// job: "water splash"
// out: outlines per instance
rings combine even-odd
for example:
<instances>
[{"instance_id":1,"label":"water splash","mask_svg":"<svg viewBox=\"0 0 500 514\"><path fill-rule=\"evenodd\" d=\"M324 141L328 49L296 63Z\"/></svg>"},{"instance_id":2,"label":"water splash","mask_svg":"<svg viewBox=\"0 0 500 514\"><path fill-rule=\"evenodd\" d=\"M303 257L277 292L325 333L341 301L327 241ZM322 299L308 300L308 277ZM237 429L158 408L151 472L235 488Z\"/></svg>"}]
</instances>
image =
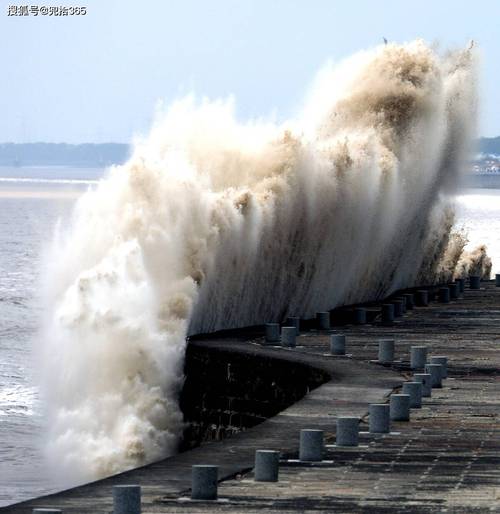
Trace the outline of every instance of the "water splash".
<instances>
[{"instance_id":1,"label":"water splash","mask_svg":"<svg viewBox=\"0 0 500 514\"><path fill-rule=\"evenodd\" d=\"M186 334L281 320L288 315L313 316L316 311L387 295L396 289L453 275L458 260L449 257L450 233L454 215L447 202L464 162L475 123L475 64L470 50L441 57L420 41L403 45L388 44L356 55L335 67L327 66L317 77L300 116L281 125L263 121L236 122L231 101L197 102L192 96L175 102L155 124L148 138L137 143L129 163L111 170L107 178L78 202L70 228L59 231L48 261L46 302L48 311L44 333L45 391L51 425L47 453L71 480L89 480L149 462L175 452L182 425L177 399L181 384Z\"/></svg>"}]
</instances>

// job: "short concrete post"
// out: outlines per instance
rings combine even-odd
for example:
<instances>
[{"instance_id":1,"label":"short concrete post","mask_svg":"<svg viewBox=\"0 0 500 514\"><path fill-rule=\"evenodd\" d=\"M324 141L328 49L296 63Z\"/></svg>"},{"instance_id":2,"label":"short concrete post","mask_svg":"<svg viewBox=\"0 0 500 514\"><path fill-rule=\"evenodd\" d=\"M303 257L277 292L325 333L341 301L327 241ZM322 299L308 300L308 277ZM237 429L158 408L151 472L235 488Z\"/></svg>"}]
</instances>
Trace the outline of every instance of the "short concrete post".
<instances>
[{"instance_id":1,"label":"short concrete post","mask_svg":"<svg viewBox=\"0 0 500 514\"><path fill-rule=\"evenodd\" d=\"M410 408L422 408L422 400L423 386L421 382L416 381L414 382L406 382L403 384L402 393L409 395L410 399Z\"/></svg>"},{"instance_id":2,"label":"short concrete post","mask_svg":"<svg viewBox=\"0 0 500 514\"><path fill-rule=\"evenodd\" d=\"M426 373L430 374L431 378L431 388L442 388L442 364L427 364L425 368Z\"/></svg>"},{"instance_id":3,"label":"short concrete post","mask_svg":"<svg viewBox=\"0 0 500 514\"><path fill-rule=\"evenodd\" d=\"M465 279L461 278L459 278L455 279L455 281L458 285L459 289L459 293L464 293L465 285Z\"/></svg>"},{"instance_id":4,"label":"short concrete post","mask_svg":"<svg viewBox=\"0 0 500 514\"><path fill-rule=\"evenodd\" d=\"M318 312L316 315L317 325L318 329L323 330L329 330L330 328L330 313L328 312Z\"/></svg>"},{"instance_id":5,"label":"short concrete post","mask_svg":"<svg viewBox=\"0 0 500 514\"><path fill-rule=\"evenodd\" d=\"M396 298L396 300L401 302L402 309L402 313L405 314L407 311L406 300L407 299L403 296Z\"/></svg>"},{"instance_id":6,"label":"short concrete post","mask_svg":"<svg viewBox=\"0 0 500 514\"><path fill-rule=\"evenodd\" d=\"M260 482L277 482L279 474L279 462L280 452L271 450L256 450L255 457L254 480Z\"/></svg>"},{"instance_id":7,"label":"short concrete post","mask_svg":"<svg viewBox=\"0 0 500 514\"><path fill-rule=\"evenodd\" d=\"M441 287L443 288L439 288L439 301L442 303L449 303L450 301L450 291L449 287Z\"/></svg>"},{"instance_id":8,"label":"short concrete post","mask_svg":"<svg viewBox=\"0 0 500 514\"><path fill-rule=\"evenodd\" d=\"M407 310L411 310L413 309L415 304L414 295L413 293L406 293L402 296L404 296L406 300L406 306Z\"/></svg>"},{"instance_id":9,"label":"short concrete post","mask_svg":"<svg viewBox=\"0 0 500 514\"><path fill-rule=\"evenodd\" d=\"M342 334L332 334L330 337L330 350L331 354L336 355L345 355L346 349L346 336Z\"/></svg>"},{"instance_id":10,"label":"short concrete post","mask_svg":"<svg viewBox=\"0 0 500 514\"><path fill-rule=\"evenodd\" d=\"M446 379L448 377L447 368L447 364L448 360L446 356L431 356L430 363L433 364L441 364L442 367L441 372L442 379Z\"/></svg>"},{"instance_id":11,"label":"short concrete post","mask_svg":"<svg viewBox=\"0 0 500 514\"><path fill-rule=\"evenodd\" d=\"M367 320L366 314L367 312L365 308L358 307L360 308L355 308L354 313L354 320L355 324L366 324Z\"/></svg>"},{"instance_id":12,"label":"short concrete post","mask_svg":"<svg viewBox=\"0 0 500 514\"><path fill-rule=\"evenodd\" d=\"M500 274L495 274L495 285L496 287L500 287Z\"/></svg>"},{"instance_id":13,"label":"short concrete post","mask_svg":"<svg viewBox=\"0 0 500 514\"><path fill-rule=\"evenodd\" d=\"M282 327L281 334L281 342L282 346L291 348L295 348L296 346L296 337L297 333L295 325L290 327L286 326L288 327Z\"/></svg>"},{"instance_id":14,"label":"short concrete post","mask_svg":"<svg viewBox=\"0 0 500 514\"><path fill-rule=\"evenodd\" d=\"M390 408L389 404L370 404L369 409L369 433L390 433Z\"/></svg>"},{"instance_id":15,"label":"short concrete post","mask_svg":"<svg viewBox=\"0 0 500 514\"><path fill-rule=\"evenodd\" d=\"M392 303L394 307L394 316L397 317L401 317L403 314L403 308L402 301L400 300L393 300Z\"/></svg>"},{"instance_id":16,"label":"short concrete post","mask_svg":"<svg viewBox=\"0 0 500 514\"><path fill-rule=\"evenodd\" d=\"M428 290L418 290L416 293L416 305L419 306L428 306L429 300Z\"/></svg>"},{"instance_id":17,"label":"short concrete post","mask_svg":"<svg viewBox=\"0 0 500 514\"><path fill-rule=\"evenodd\" d=\"M459 298L459 284L457 283L453 283L448 286L450 293L450 299L455 300Z\"/></svg>"},{"instance_id":18,"label":"short concrete post","mask_svg":"<svg viewBox=\"0 0 500 514\"><path fill-rule=\"evenodd\" d=\"M339 417L337 420L336 443L337 446L358 446L359 442L359 418L353 417Z\"/></svg>"},{"instance_id":19,"label":"short concrete post","mask_svg":"<svg viewBox=\"0 0 500 514\"><path fill-rule=\"evenodd\" d=\"M470 275L469 278L469 283L470 289L472 289L476 290L480 289L480 283L481 277L477 275Z\"/></svg>"},{"instance_id":20,"label":"short concrete post","mask_svg":"<svg viewBox=\"0 0 500 514\"><path fill-rule=\"evenodd\" d=\"M385 339L379 340L378 357L378 361L382 363L390 363L394 361L395 347L395 341L392 339Z\"/></svg>"},{"instance_id":21,"label":"short concrete post","mask_svg":"<svg viewBox=\"0 0 500 514\"><path fill-rule=\"evenodd\" d=\"M409 421L410 415L410 396L407 394L392 394L390 397L390 419L393 421Z\"/></svg>"},{"instance_id":22,"label":"short concrete post","mask_svg":"<svg viewBox=\"0 0 500 514\"><path fill-rule=\"evenodd\" d=\"M323 452L323 442L324 434L322 430L310 429L304 429L300 431L300 438L299 457L300 461L310 461L314 462L322 460Z\"/></svg>"},{"instance_id":23,"label":"short concrete post","mask_svg":"<svg viewBox=\"0 0 500 514\"><path fill-rule=\"evenodd\" d=\"M294 326L296 329L296 334L299 335L300 331L300 318L298 317L288 317L286 321L286 326Z\"/></svg>"},{"instance_id":24,"label":"short concrete post","mask_svg":"<svg viewBox=\"0 0 500 514\"><path fill-rule=\"evenodd\" d=\"M141 487L138 485L117 485L112 488L113 494L113 514L141 514Z\"/></svg>"},{"instance_id":25,"label":"short concrete post","mask_svg":"<svg viewBox=\"0 0 500 514\"><path fill-rule=\"evenodd\" d=\"M218 480L218 466L210 465L194 465L192 468L192 484L191 499L196 500L217 500Z\"/></svg>"},{"instance_id":26,"label":"short concrete post","mask_svg":"<svg viewBox=\"0 0 500 514\"><path fill-rule=\"evenodd\" d=\"M410 366L412 370L423 370L427 362L427 352L428 350L426 346L412 346L410 350Z\"/></svg>"},{"instance_id":27,"label":"short concrete post","mask_svg":"<svg viewBox=\"0 0 500 514\"><path fill-rule=\"evenodd\" d=\"M32 510L32 513L35 514L39 513L40 514L62 514L62 510L49 508L36 508Z\"/></svg>"},{"instance_id":28,"label":"short concrete post","mask_svg":"<svg viewBox=\"0 0 500 514\"><path fill-rule=\"evenodd\" d=\"M431 381L431 377L430 374L426 373L415 373L413 379L414 377L414 381L417 381L422 383L422 397L431 397L432 391Z\"/></svg>"},{"instance_id":29,"label":"short concrete post","mask_svg":"<svg viewBox=\"0 0 500 514\"><path fill-rule=\"evenodd\" d=\"M392 304L383 304L382 306L381 317L382 324L387 326L388 325L392 325L394 321L394 305Z\"/></svg>"},{"instance_id":30,"label":"short concrete post","mask_svg":"<svg viewBox=\"0 0 500 514\"><path fill-rule=\"evenodd\" d=\"M267 323L265 327L265 339L267 343L272 343L276 342L279 343L280 339L280 325L277 323Z\"/></svg>"}]
</instances>

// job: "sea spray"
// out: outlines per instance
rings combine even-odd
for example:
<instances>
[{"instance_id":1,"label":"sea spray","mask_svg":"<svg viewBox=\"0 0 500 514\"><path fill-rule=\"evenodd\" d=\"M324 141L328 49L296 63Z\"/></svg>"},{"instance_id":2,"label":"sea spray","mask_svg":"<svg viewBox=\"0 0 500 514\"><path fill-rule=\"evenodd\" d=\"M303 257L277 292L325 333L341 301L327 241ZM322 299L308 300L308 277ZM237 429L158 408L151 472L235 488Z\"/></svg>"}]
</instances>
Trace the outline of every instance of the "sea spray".
<instances>
[{"instance_id":1,"label":"sea spray","mask_svg":"<svg viewBox=\"0 0 500 514\"><path fill-rule=\"evenodd\" d=\"M70 227L57 235L48 262L46 296L47 314L44 330L44 378L49 427L47 454L70 481L93 479L159 459L175 452L183 425L178 403L186 335L283 319L288 315L310 316L339 305L380 298L399 288L451 276L458 261L448 251L453 214L448 201L464 163L474 126L475 107L474 60L470 49L440 57L419 40L405 45L391 44L358 54L335 67L329 66L318 75L299 117L281 125L258 120L242 124L235 120L232 101L197 102L192 96L175 102L153 127L148 138L137 143L128 164L111 169L104 181L78 201Z\"/></svg>"}]
</instances>

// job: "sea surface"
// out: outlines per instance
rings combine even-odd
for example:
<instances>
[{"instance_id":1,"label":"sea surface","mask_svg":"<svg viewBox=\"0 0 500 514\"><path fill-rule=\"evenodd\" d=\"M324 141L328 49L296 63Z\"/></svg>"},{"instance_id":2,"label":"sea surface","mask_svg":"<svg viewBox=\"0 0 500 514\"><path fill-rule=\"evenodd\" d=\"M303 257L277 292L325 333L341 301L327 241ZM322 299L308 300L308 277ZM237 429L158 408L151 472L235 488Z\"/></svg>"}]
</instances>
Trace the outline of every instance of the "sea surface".
<instances>
[{"instance_id":1,"label":"sea surface","mask_svg":"<svg viewBox=\"0 0 500 514\"><path fill-rule=\"evenodd\" d=\"M105 171L100 169L66 168L0 168L0 506L54 491L58 488L47 472L44 462L43 447L44 420L37 387L37 367L36 362L37 332L42 313L38 285L42 274L41 255L45 245L49 244L57 221L63 226L69 220L74 203L81 194L95 185ZM500 189L464 189L457 199L457 226L468 232L471 247L483 243L487 244L494 262L493 272L500 270Z\"/></svg>"}]
</instances>

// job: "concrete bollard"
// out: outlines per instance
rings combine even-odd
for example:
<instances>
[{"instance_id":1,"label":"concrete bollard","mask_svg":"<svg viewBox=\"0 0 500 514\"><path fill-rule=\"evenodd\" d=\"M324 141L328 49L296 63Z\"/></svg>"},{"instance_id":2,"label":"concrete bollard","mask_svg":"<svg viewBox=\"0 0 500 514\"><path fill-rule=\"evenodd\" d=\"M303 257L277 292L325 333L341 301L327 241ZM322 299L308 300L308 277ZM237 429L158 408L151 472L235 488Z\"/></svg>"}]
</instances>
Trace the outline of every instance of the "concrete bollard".
<instances>
[{"instance_id":1,"label":"concrete bollard","mask_svg":"<svg viewBox=\"0 0 500 514\"><path fill-rule=\"evenodd\" d=\"M421 382L416 381L414 382L406 382L403 384L402 393L409 395L410 399L410 408L422 408L422 400L423 386Z\"/></svg>"},{"instance_id":2,"label":"concrete bollard","mask_svg":"<svg viewBox=\"0 0 500 514\"><path fill-rule=\"evenodd\" d=\"M359 418L353 417L339 417L337 420L336 443L337 446L358 446L359 442Z\"/></svg>"},{"instance_id":3,"label":"concrete bollard","mask_svg":"<svg viewBox=\"0 0 500 514\"><path fill-rule=\"evenodd\" d=\"M292 348L296 348L296 338L297 332L295 326L288 326L282 327L281 334L281 342L282 346Z\"/></svg>"},{"instance_id":4,"label":"concrete bollard","mask_svg":"<svg viewBox=\"0 0 500 514\"><path fill-rule=\"evenodd\" d=\"M457 278L456 280L455 278L455 283L457 283L459 288L459 293L464 293L465 285L465 279L461 278Z\"/></svg>"},{"instance_id":5,"label":"concrete bollard","mask_svg":"<svg viewBox=\"0 0 500 514\"><path fill-rule=\"evenodd\" d=\"M381 317L382 324L387 326L388 325L392 325L394 321L394 305L392 304L383 304L382 306Z\"/></svg>"},{"instance_id":6,"label":"concrete bollard","mask_svg":"<svg viewBox=\"0 0 500 514\"><path fill-rule=\"evenodd\" d=\"M413 293L406 293L402 296L404 296L406 300L406 306L407 310L411 310L414 308L415 304L415 298Z\"/></svg>"},{"instance_id":7,"label":"concrete bollard","mask_svg":"<svg viewBox=\"0 0 500 514\"><path fill-rule=\"evenodd\" d=\"M431 388L442 388L442 364L427 364L425 368L426 373L430 374L431 380Z\"/></svg>"},{"instance_id":8,"label":"concrete bollard","mask_svg":"<svg viewBox=\"0 0 500 514\"><path fill-rule=\"evenodd\" d=\"M472 289L476 290L480 289L480 285L481 277L477 275L470 275L469 278L469 285L470 289Z\"/></svg>"},{"instance_id":9,"label":"concrete bollard","mask_svg":"<svg viewBox=\"0 0 500 514\"><path fill-rule=\"evenodd\" d=\"M432 391L431 381L431 377L430 374L426 373L415 373L413 379L414 377L414 381L417 381L422 383L422 397L431 397Z\"/></svg>"},{"instance_id":10,"label":"concrete bollard","mask_svg":"<svg viewBox=\"0 0 500 514\"><path fill-rule=\"evenodd\" d=\"M495 274L495 285L496 287L500 287L500 274Z\"/></svg>"},{"instance_id":11,"label":"concrete bollard","mask_svg":"<svg viewBox=\"0 0 500 514\"><path fill-rule=\"evenodd\" d=\"M407 394L392 394L390 398L390 419L393 421L409 421L410 415L410 396Z\"/></svg>"},{"instance_id":12,"label":"concrete bollard","mask_svg":"<svg viewBox=\"0 0 500 514\"><path fill-rule=\"evenodd\" d=\"M443 288L439 288L439 293L438 299L439 297L439 302L444 303L449 303L450 301L450 291L449 287L441 287Z\"/></svg>"},{"instance_id":13,"label":"concrete bollard","mask_svg":"<svg viewBox=\"0 0 500 514\"><path fill-rule=\"evenodd\" d=\"M300 461L310 461L314 462L322 460L323 452L323 442L324 434L322 430L310 429L304 429L300 431L300 438L299 457Z\"/></svg>"},{"instance_id":14,"label":"concrete bollard","mask_svg":"<svg viewBox=\"0 0 500 514\"><path fill-rule=\"evenodd\" d=\"M400 300L393 300L392 303L394 307L394 316L397 317L401 317L403 314L403 307L402 303L404 303Z\"/></svg>"},{"instance_id":15,"label":"concrete bollard","mask_svg":"<svg viewBox=\"0 0 500 514\"><path fill-rule=\"evenodd\" d=\"M394 361L395 347L395 341L392 339L385 339L379 340L378 357L378 361L382 363L390 363Z\"/></svg>"},{"instance_id":16,"label":"concrete bollard","mask_svg":"<svg viewBox=\"0 0 500 514\"><path fill-rule=\"evenodd\" d=\"M404 315L407 311L406 298L403 296L396 298L396 300L401 301L402 308L402 312Z\"/></svg>"},{"instance_id":17,"label":"concrete bollard","mask_svg":"<svg viewBox=\"0 0 500 514\"><path fill-rule=\"evenodd\" d=\"M418 306L428 306L429 300L428 290L419 290L416 292L415 303Z\"/></svg>"},{"instance_id":18,"label":"concrete bollard","mask_svg":"<svg viewBox=\"0 0 500 514\"><path fill-rule=\"evenodd\" d=\"M218 480L218 466L210 465L192 465L192 484L191 499L196 500L217 500Z\"/></svg>"},{"instance_id":19,"label":"concrete bollard","mask_svg":"<svg viewBox=\"0 0 500 514\"><path fill-rule=\"evenodd\" d=\"M366 324L367 320L366 314L367 312L365 308L358 307L360 308L355 308L354 313L354 320L355 324Z\"/></svg>"},{"instance_id":20,"label":"concrete bollard","mask_svg":"<svg viewBox=\"0 0 500 514\"><path fill-rule=\"evenodd\" d=\"M369 433L390 433L390 408L389 404L370 404L369 409Z\"/></svg>"},{"instance_id":21,"label":"concrete bollard","mask_svg":"<svg viewBox=\"0 0 500 514\"><path fill-rule=\"evenodd\" d=\"M447 362L448 360L446 356L431 356L430 363L433 364L440 364L442 365L441 374L441 378L445 380L448 376L447 369Z\"/></svg>"},{"instance_id":22,"label":"concrete bollard","mask_svg":"<svg viewBox=\"0 0 500 514\"><path fill-rule=\"evenodd\" d=\"M459 284L457 283L453 283L448 286L450 293L450 299L455 300L459 298Z\"/></svg>"},{"instance_id":23,"label":"concrete bollard","mask_svg":"<svg viewBox=\"0 0 500 514\"><path fill-rule=\"evenodd\" d=\"M62 510L49 508L36 508L32 510L32 513L35 514L39 513L40 514L62 514Z\"/></svg>"},{"instance_id":24,"label":"concrete bollard","mask_svg":"<svg viewBox=\"0 0 500 514\"><path fill-rule=\"evenodd\" d=\"M316 315L317 325L318 329L323 330L329 330L330 328L330 313L328 312L318 312Z\"/></svg>"},{"instance_id":25,"label":"concrete bollard","mask_svg":"<svg viewBox=\"0 0 500 514\"><path fill-rule=\"evenodd\" d=\"M427 362L427 352L428 350L426 346L412 346L410 350L410 366L412 370L423 370Z\"/></svg>"},{"instance_id":26,"label":"concrete bollard","mask_svg":"<svg viewBox=\"0 0 500 514\"><path fill-rule=\"evenodd\" d=\"M267 323L265 326L265 339L267 343L272 343L276 342L279 343L280 339L280 325L277 323Z\"/></svg>"},{"instance_id":27,"label":"concrete bollard","mask_svg":"<svg viewBox=\"0 0 500 514\"><path fill-rule=\"evenodd\" d=\"M288 317L286 321L286 326L294 326L296 329L296 335L299 335L300 333L300 318L298 317Z\"/></svg>"},{"instance_id":28,"label":"concrete bollard","mask_svg":"<svg viewBox=\"0 0 500 514\"><path fill-rule=\"evenodd\" d=\"M254 480L260 482L277 482L279 474L279 462L280 452L271 450L256 450L255 457Z\"/></svg>"},{"instance_id":29,"label":"concrete bollard","mask_svg":"<svg viewBox=\"0 0 500 514\"><path fill-rule=\"evenodd\" d=\"M332 334L330 337L330 353L334 355L345 355L346 349L346 339L345 335L341 334Z\"/></svg>"},{"instance_id":30,"label":"concrete bollard","mask_svg":"<svg viewBox=\"0 0 500 514\"><path fill-rule=\"evenodd\" d=\"M112 488L113 494L113 514L141 514L141 487L138 485L117 485Z\"/></svg>"}]
</instances>

